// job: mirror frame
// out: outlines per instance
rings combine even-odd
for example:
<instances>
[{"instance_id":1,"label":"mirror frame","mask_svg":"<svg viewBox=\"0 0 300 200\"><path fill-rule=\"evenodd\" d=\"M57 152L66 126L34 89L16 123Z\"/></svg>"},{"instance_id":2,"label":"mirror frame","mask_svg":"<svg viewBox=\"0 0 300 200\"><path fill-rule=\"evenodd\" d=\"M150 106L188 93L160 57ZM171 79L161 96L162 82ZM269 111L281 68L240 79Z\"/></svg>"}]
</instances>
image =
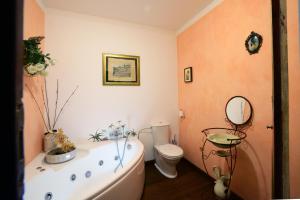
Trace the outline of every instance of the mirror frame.
<instances>
[{"instance_id":1,"label":"mirror frame","mask_svg":"<svg viewBox=\"0 0 300 200\"><path fill-rule=\"evenodd\" d=\"M252 119L253 113L253 109L251 104L249 100L243 96L234 96L230 98L227 102L225 108L225 112L227 120L231 123L237 126L241 125L245 125L246 124ZM237 98L237 97L242 98L248 102L250 107L250 115L249 117L244 123L238 124L235 123L230 120L227 113L227 108L228 104L232 99Z\"/></svg>"},{"instance_id":2,"label":"mirror frame","mask_svg":"<svg viewBox=\"0 0 300 200\"><path fill-rule=\"evenodd\" d=\"M253 31L252 31L248 37L247 38L245 42L245 46L250 55L253 54L258 53L258 52L262 45L263 39L261 35ZM256 49L252 50L249 49L248 43L251 38L252 38L256 36L258 38L259 42L258 47Z\"/></svg>"}]
</instances>

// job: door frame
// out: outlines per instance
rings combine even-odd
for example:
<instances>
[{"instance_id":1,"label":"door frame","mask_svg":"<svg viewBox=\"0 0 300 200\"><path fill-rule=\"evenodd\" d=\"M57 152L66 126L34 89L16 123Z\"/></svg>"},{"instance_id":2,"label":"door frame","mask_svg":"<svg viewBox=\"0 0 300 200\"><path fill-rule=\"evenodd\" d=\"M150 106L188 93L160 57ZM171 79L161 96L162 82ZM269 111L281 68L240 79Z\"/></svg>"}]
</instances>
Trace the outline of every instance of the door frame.
<instances>
[{"instance_id":1,"label":"door frame","mask_svg":"<svg viewBox=\"0 0 300 200\"><path fill-rule=\"evenodd\" d=\"M2 160L6 162L2 166L6 168L4 172L8 179L3 181L5 189L4 190L2 196L6 196L12 199L22 199L24 188L23 182L24 178L24 165L23 142L23 132L24 116L22 99L23 93L23 4L23 0L13 0L9 1L6 1L6 5L4 10L9 12L3 20L9 23L8 24L3 31L6 35L4 43L8 44L7 48L4 48L7 55L4 60L5 64L2 64L1 73L4 77L5 82L4 89L6 95L1 98L2 102L2 109L6 109L5 114L2 113L4 119L1 136L2 144L1 146L3 154Z\"/></svg>"},{"instance_id":2,"label":"door frame","mask_svg":"<svg viewBox=\"0 0 300 200\"><path fill-rule=\"evenodd\" d=\"M272 0L272 21L273 43L273 93L274 137L273 167L272 188L272 197L275 199L279 199L283 198L287 199L290 197L289 166L289 107L288 84L288 59L287 26L287 0Z\"/></svg>"}]
</instances>

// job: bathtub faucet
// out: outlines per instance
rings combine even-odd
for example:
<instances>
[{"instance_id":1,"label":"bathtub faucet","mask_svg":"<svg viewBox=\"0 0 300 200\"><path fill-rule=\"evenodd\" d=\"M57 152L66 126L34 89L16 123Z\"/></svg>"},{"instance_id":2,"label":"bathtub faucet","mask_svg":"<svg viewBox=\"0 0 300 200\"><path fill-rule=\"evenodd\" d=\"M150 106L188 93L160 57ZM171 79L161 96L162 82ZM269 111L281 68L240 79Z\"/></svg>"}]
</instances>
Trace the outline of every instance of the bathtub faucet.
<instances>
[{"instance_id":1,"label":"bathtub faucet","mask_svg":"<svg viewBox=\"0 0 300 200\"><path fill-rule=\"evenodd\" d=\"M119 161L120 161L116 168L114 170L115 173L119 167L120 166L122 166L123 169L123 162L122 164L124 157L125 153L125 149L128 139L128 138L130 135L135 136L136 134L137 133L133 130L129 130L127 131L126 131L125 135L123 131L123 137L125 137L125 141L124 143L122 157L120 157L119 149L118 140L116 140L117 149Z\"/></svg>"},{"instance_id":2,"label":"bathtub faucet","mask_svg":"<svg viewBox=\"0 0 300 200\"><path fill-rule=\"evenodd\" d=\"M109 139L114 140L118 140L116 139L120 138L121 134L122 136L123 134L121 131L115 130L109 133Z\"/></svg>"}]
</instances>

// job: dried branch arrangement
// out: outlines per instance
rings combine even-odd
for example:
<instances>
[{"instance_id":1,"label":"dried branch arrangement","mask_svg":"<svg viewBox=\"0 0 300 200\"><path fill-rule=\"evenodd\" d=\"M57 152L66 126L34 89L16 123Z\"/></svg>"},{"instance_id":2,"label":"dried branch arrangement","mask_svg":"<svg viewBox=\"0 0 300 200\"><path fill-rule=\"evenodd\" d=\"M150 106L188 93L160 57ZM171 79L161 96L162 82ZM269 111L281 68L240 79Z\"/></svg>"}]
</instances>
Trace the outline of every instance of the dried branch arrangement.
<instances>
[{"instance_id":1,"label":"dried branch arrangement","mask_svg":"<svg viewBox=\"0 0 300 200\"><path fill-rule=\"evenodd\" d=\"M40 105L38 104L37 99L34 95L30 88L26 83L25 86L28 90L35 103L38 108L39 112L41 116L45 127L48 133L55 129L55 125L56 125L65 107L71 98L75 93L77 90L79 86L76 87L72 92L68 98L64 103L60 109L58 113L57 112L58 105L59 89L59 83L57 79L56 95L55 108L54 112L54 116L52 126L51 123L50 116L49 103L47 89L46 79L44 77L44 87L45 88L41 87L41 91L43 100L43 105L46 112L45 114L46 118L45 120L44 114Z\"/></svg>"}]
</instances>

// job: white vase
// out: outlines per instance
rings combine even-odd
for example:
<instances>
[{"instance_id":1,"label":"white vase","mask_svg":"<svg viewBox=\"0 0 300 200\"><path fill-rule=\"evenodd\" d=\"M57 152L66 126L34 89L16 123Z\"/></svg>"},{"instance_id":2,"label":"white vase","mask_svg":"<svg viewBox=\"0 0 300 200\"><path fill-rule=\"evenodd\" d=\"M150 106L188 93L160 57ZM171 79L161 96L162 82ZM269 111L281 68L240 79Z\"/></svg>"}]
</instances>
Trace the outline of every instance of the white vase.
<instances>
[{"instance_id":1,"label":"white vase","mask_svg":"<svg viewBox=\"0 0 300 200\"><path fill-rule=\"evenodd\" d=\"M220 178L215 181L214 192L218 198L219 199L225 199L229 198L230 194L230 191L227 186L225 186L224 182L226 181L226 177L225 176L221 176Z\"/></svg>"},{"instance_id":2,"label":"white vase","mask_svg":"<svg viewBox=\"0 0 300 200\"><path fill-rule=\"evenodd\" d=\"M43 147L43 151L46 152L47 152L57 147L56 143L55 142L55 138L57 130L52 130L54 131L46 132L44 135L43 142L44 140Z\"/></svg>"}]
</instances>

